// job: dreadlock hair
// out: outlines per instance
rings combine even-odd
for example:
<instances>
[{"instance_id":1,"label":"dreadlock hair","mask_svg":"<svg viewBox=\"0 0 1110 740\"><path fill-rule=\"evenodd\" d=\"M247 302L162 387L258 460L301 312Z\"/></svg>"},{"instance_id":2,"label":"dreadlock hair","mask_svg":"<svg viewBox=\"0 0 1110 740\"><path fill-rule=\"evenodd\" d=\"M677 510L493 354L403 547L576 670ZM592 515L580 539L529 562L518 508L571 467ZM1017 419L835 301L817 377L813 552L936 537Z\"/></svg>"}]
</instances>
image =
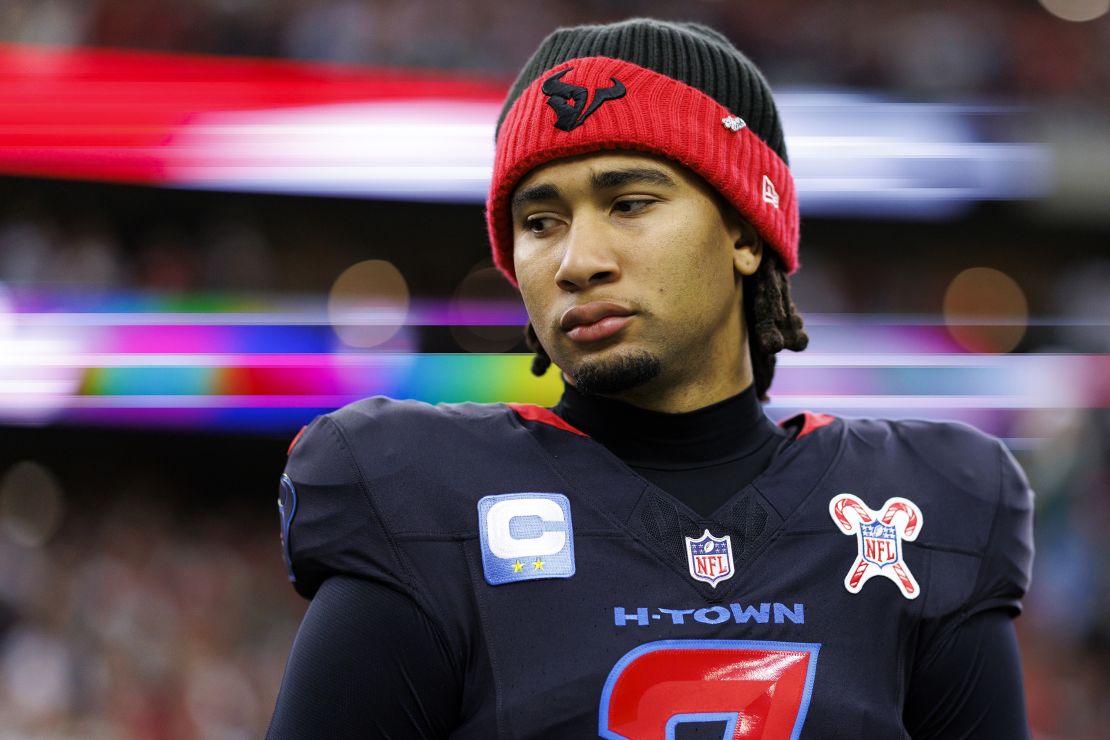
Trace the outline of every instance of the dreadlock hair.
<instances>
[{"instance_id":1,"label":"dreadlock hair","mask_svg":"<svg viewBox=\"0 0 1110 740\"><path fill-rule=\"evenodd\" d=\"M744 278L743 285L744 314L748 332L753 378L758 398L765 402L769 400L767 392L772 382L777 362L776 354L785 348L798 353L807 347L809 339L803 328L803 322L791 297L788 278L775 253L766 253L756 272Z\"/></svg>"},{"instance_id":2,"label":"dreadlock hair","mask_svg":"<svg viewBox=\"0 0 1110 740\"><path fill-rule=\"evenodd\" d=\"M788 278L777 255L766 251L756 272L743 278L744 316L748 334L754 385L759 399L765 402L769 400L768 391L774 376L778 352L785 349L797 352L805 350L809 340L803 328L803 322L791 297ZM542 376L553 363L542 346L532 325L528 323L525 329L525 344L534 354L531 371L535 376Z\"/></svg>"}]
</instances>

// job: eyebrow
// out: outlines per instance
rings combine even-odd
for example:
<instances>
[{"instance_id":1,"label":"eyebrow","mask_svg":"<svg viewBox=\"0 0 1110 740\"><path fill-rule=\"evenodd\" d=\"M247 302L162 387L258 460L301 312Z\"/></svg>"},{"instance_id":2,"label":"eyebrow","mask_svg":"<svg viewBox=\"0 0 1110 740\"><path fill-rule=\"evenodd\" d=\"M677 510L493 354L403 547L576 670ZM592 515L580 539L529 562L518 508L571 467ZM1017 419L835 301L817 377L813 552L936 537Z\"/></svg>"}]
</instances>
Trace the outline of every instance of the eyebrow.
<instances>
[{"instance_id":1,"label":"eyebrow","mask_svg":"<svg viewBox=\"0 0 1110 740\"><path fill-rule=\"evenodd\" d=\"M591 185L595 191L619 186L632 183L637 183L659 185L669 187L677 187L676 183L668 174L661 170L653 168L631 168L619 170L607 171L594 174L591 179Z\"/></svg>"},{"instance_id":2,"label":"eyebrow","mask_svg":"<svg viewBox=\"0 0 1110 740\"><path fill-rule=\"evenodd\" d=\"M558 198L560 194L558 188L553 185L547 184L541 184L527 188L516 193L511 199L510 210L514 213L524 206L530 203Z\"/></svg>"},{"instance_id":3,"label":"eyebrow","mask_svg":"<svg viewBox=\"0 0 1110 740\"><path fill-rule=\"evenodd\" d=\"M606 171L592 174L591 179L591 187L595 192L624 185L639 183L675 188L678 184L665 172L658 169L645 167ZM558 198L561 193L556 186L549 184L539 184L520 191L511 198L510 208L513 213L530 203Z\"/></svg>"}]
</instances>

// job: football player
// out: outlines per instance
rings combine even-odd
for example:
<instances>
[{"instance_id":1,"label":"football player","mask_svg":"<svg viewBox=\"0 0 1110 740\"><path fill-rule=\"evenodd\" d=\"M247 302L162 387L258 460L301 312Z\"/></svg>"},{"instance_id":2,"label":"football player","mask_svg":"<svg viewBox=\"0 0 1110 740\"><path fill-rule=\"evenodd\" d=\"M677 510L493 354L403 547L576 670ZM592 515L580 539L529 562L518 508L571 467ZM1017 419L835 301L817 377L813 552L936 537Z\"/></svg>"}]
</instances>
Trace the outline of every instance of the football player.
<instances>
[{"instance_id":1,"label":"football player","mask_svg":"<svg viewBox=\"0 0 1110 740\"><path fill-rule=\"evenodd\" d=\"M702 25L639 20L558 30L544 40L512 86L499 121L487 217L495 263L523 294L537 374L556 364L566 391L554 409L523 405L431 405L374 396L313 420L294 443L281 484L283 546L294 588L311 601L293 646L268 735L272 738L862 738L1027 738L1021 674L1012 622L1029 582L1032 492L1002 443L963 424L838 418L808 412L776 426L762 412L780 349L803 350L807 341L786 281L798 265L798 209L778 114L764 77L724 36Z\"/></svg>"}]
</instances>

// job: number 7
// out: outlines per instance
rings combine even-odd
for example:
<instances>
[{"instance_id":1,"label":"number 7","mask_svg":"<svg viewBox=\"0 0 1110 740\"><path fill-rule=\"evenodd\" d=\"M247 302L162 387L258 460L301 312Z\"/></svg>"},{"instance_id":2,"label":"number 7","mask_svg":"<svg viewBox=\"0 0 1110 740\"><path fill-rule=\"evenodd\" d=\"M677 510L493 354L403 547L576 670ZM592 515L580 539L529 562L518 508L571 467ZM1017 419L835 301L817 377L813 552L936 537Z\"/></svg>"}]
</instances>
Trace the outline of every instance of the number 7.
<instances>
[{"instance_id":1,"label":"number 7","mask_svg":"<svg viewBox=\"0 0 1110 740\"><path fill-rule=\"evenodd\" d=\"M811 697L820 644L735 640L670 640L647 643L627 653L612 669L603 689L599 713L599 734L608 740L673 740L677 726L686 723L726 722L722 740L796 740L803 726Z\"/></svg>"}]
</instances>

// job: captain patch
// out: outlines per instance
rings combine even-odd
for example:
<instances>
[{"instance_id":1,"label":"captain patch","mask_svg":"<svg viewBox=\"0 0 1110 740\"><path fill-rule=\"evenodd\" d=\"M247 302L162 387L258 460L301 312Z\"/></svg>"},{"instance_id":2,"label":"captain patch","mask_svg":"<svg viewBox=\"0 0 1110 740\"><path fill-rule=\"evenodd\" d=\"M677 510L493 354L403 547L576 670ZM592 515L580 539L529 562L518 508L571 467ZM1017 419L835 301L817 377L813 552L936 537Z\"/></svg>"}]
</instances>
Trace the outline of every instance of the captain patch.
<instances>
[{"instance_id":1,"label":"captain patch","mask_svg":"<svg viewBox=\"0 0 1110 740\"><path fill-rule=\"evenodd\" d=\"M484 574L487 583L494 586L525 580L572 577L575 571L572 522L569 502L566 496L556 493L511 493L484 497L478 502L479 532Z\"/></svg>"}]
</instances>

